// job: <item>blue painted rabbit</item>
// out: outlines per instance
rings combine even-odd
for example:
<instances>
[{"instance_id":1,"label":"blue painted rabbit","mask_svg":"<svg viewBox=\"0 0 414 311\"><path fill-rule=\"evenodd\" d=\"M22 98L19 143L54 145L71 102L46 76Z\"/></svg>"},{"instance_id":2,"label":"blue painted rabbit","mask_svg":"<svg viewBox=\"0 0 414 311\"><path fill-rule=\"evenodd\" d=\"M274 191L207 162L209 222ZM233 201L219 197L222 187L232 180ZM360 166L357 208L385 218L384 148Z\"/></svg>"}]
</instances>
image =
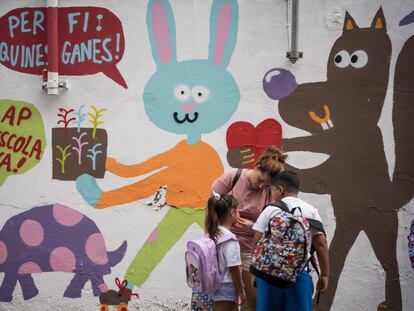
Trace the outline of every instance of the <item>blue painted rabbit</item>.
<instances>
[{"instance_id":1,"label":"blue painted rabbit","mask_svg":"<svg viewBox=\"0 0 414 311\"><path fill-rule=\"evenodd\" d=\"M142 285L152 271L168 251L184 233L191 224L196 223L203 227L204 223L204 211L212 182L223 173L223 165L217 152L209 145L201 140L201 135L216 130L229 120L237 108L240 98L239 89L232 75L225 69L230 61L237 38L238 6L236 0L213 0L210 19L209 59L178 61L176 51L176 38L174 16L168 0L150 0L147 9L147 24L152 53L157 69L145 86L144 97L145 110L150 120L158 127L166 131L187 136L186 140L181 141L173 148L136 165L126 166L108 157L106 166L109 171L120 176L127 177L142 175L163 167L166 168L134 184L107 192L102 192L92 177L84 175L77 179L77 189L88 203L97 208L104 208L136 201L151 196L161 185L167 185L166 201L168 205L173 206L147 240L129 268L126 277L131 284Z\"/></svg>"}]
</instances>

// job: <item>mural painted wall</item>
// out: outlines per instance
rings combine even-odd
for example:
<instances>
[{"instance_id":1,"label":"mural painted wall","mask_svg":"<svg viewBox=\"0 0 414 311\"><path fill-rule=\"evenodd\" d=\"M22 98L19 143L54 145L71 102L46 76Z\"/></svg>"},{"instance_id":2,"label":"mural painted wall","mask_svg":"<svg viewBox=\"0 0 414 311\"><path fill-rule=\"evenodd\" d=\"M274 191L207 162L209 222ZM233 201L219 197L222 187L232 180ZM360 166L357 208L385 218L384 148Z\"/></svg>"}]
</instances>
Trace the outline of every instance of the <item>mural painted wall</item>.
<instances>
[{"instance_id":1,"label":"mural painted wall","mask_svg":"<svg viewBox=\"0 0 414 311\"><path fill-rule=\"evenodd\" d=\"M0 310L106 310L112 305L131 310L189 310L190 291L186 286L183 258L186 241L203 235L204 210L212 181L230 167L250 167L269 143L281 146L289 152L288 167L297 171L302 179L302 197L317 207L326 225L331 251L330 290L321 296L320 310L414 310L414 271L411 266L413 258L414 178L412 119L414 115L414 4L399 0L398 5L375 0L300 2L299 46L305 57L293 65L285 58L289 40L286 31L286 0L179 0L101 1L98 8L91 2L68 0L59 8L59 56L60 76L71 81L71 88L54 97L48 97L41 89L41 74L47 60L47 15L44 1L25 1L25 8L16 0L3 0L0 8L0 76Z\"/></svg>"}]
</instances>

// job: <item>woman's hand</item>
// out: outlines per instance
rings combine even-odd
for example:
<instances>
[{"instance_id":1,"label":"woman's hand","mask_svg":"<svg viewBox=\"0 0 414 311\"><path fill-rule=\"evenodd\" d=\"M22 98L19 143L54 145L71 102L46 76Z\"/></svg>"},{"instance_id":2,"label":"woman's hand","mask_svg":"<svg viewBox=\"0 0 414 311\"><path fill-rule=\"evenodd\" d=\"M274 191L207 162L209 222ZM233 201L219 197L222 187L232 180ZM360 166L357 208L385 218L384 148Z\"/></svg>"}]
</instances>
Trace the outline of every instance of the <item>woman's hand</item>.
<instances>
[{"instance_id":1,"label":"woman's hand","mask_svg":"<svg viewBox=\"0 0 414 311\"><path fill-rule=\"evenodd\" d=\"M254 222L253 222L248 219L240 217L235 225L235 227L241 230L249 232L251 231L254 224Z\"/></svg>"},{"instance_id":2,"label":"woman's hand","mask_svg":"<svg viewBox=\"0 0 414 311\"><path fill-rule=\"evenodd\" d=\"M241 292L243 293L239 293L238 304L238 305L242 306L240 305L245 305L247 303L247 299L245 291Z\"/></svg>"}]
</instances>

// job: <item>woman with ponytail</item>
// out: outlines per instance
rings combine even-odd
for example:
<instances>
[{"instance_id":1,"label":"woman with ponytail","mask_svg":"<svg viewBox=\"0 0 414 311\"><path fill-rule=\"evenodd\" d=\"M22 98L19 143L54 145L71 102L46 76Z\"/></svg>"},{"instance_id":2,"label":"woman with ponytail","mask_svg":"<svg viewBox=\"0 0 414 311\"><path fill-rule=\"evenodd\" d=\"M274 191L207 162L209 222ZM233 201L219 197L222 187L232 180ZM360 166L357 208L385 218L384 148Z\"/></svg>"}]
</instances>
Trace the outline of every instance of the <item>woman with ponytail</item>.
<instances>
[{"instance_id":1,"label":"woman with ponytail","mask_svg":"<svg viewBox=\"0 0 414 311\"><path fill-rule=\"evenodd\" d=\"M271 202L270 191L271 180L284 170L284 164L287 157L280 149L274 146L269 146L258 160L253 169L243 169L236 183L234 184L238 169L232 169L227 171L212 184L212 191L222 195L230 193L239 203L238 207L240 212L240 216L236 224L231 227L231 232L235 233L240 243L242 266L242 275L249 306L252 311L256 311L256 289L250 285L252 276L249 271L251 260L252 248L251 241L254 235L252 228L263 208ZM207 215L208 220L211 215ZM210 208L207 213L210 214Z\"/></svg>"}]
</instances>

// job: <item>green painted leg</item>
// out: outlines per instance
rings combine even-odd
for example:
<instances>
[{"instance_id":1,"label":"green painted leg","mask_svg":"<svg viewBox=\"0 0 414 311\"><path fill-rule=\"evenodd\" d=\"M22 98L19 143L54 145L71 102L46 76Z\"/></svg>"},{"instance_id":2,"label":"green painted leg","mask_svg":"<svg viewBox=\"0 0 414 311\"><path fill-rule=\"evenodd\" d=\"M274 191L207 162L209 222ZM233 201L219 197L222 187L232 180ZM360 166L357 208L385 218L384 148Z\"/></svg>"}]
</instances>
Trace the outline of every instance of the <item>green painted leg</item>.
<instances>
[{"instance_id":1,"label":"green painted leg","mask_svg":"<svg viewBox=\"0 0 414 311\"><path fill-rule=\"evenodd\" d=\"M186 231L191 224L195 223L199 224L203 229L204 225L204 209L184 208L170 208L166 215L150 235L144 245L139 251L129 267L125 277L128 281L130 285L142 286L154 269L164 257L169 250L173 247Z\"/></svg>"}]
</instances>

